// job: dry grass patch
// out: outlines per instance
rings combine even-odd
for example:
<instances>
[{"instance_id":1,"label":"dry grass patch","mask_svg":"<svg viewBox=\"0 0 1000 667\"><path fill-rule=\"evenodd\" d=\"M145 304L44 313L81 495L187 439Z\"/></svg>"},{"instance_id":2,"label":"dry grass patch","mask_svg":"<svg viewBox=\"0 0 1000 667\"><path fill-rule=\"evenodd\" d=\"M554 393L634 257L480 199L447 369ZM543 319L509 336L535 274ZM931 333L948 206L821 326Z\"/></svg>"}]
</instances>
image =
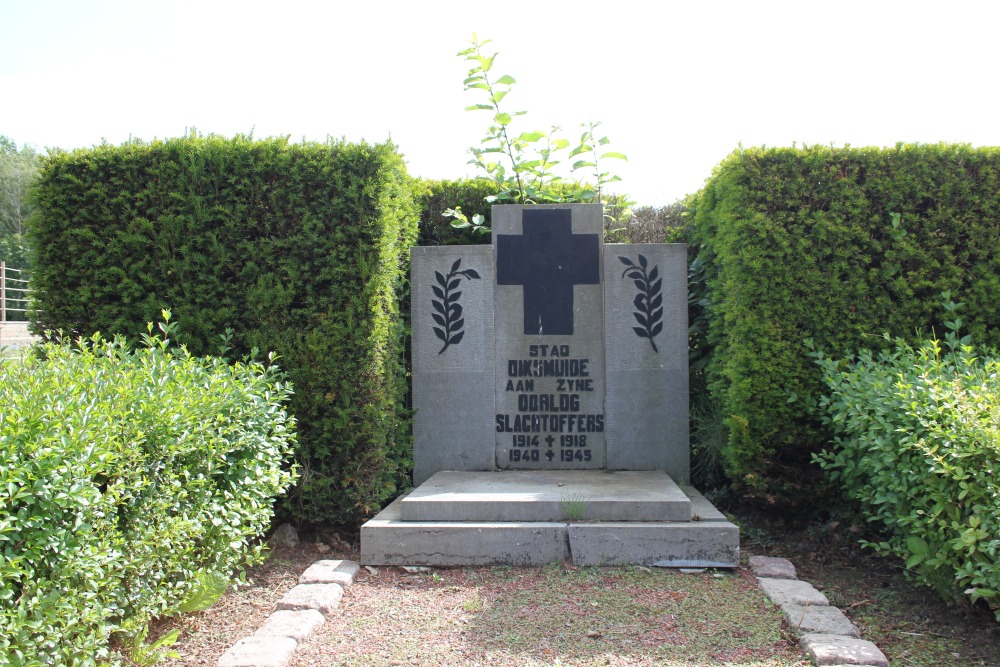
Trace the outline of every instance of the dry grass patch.
<instances>
[{"instance_id":1,"label":"dry grass patch","mask_svg":"<svg viewBox=\"0 0 1000 667\"><path fill-rule=\"evenodd\" d=\"M580 568L559 564L540 568L473 568L441 570L411 575L394 568L378 568L374 573L363 570L354 586L347 590L340 611L294 653L292 665L410 666L541 665L613 665L801 667L807 664L794 642L785 635L779 615L747 573L690 575L646 568Z\"/></svg>"}]
</instances>

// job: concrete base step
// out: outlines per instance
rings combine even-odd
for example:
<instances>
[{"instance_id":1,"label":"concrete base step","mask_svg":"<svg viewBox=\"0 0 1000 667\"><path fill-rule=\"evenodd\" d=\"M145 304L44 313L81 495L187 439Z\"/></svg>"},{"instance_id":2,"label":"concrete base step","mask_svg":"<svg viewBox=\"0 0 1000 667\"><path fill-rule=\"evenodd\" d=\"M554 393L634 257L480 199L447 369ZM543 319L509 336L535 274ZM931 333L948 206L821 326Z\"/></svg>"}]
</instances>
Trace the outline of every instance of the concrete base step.
<instances>
[{"instance_id":1,"label":"concrete base step","mask_svg":"<svg viewBox=\"0 0 1000 667\"><path fill-rule=\"evenodd\" d=\"M443 471L437 473L403 499L401 509L403 521L504 522L581 520L588 521L688 521L692 517L690 500L666 473L651 471L534 471L468 472Z\"/></svg>"},{"instance_id":2,"label":"concrete base step","mask_svg":"<svg viewBox=\"0 0 1000 667\"><path fill-rule=\"evenodd\" d=\"M426 489L436 476L410 494L397 500L361 528L361 559L367 565L462 566L487 565L538 565L567 560L579 565L641 565L671 567L737 567L739 562L739 530L693 488L665 485L652 475L645 490L636 490L618 501L625 507L636 504L640 521L621 520L622 507L614 508L607 488L587 483L595 475L628 480L630 474L589 471L559 471L557 476L570 475L555 489L580 488L580 497L602 498L601 513L609 519L572 521L565 517L567 506L562 494L547 488L555 479L553 470L527 476L520 484L500 476L524 475L527 471L474 474L495 476L485 490L482 485L467 490L474 498L461 498L467 493L454 486L451 492L458 509L450 508L439 480ZM651 506L668 514L679 511L669 486L680 490L687 520L652 519ZM487 508L491 504L507 504L499 498L482 498L482 494L510 495L512 508ZM585 518L592 500L583 501ZM454 482L472 483L464 478L452 477ZM443 520L414 519L431 515ZM415 495L412 511L406 504ZM559 509L559 520L549 520ZM536 520L513 518L533 515ZM540 485L528 492L531 482ZM457 520L453 517L473 517L469 520ZM503 520L482 520L487 516Z\"/></svg>"}]
</instances>

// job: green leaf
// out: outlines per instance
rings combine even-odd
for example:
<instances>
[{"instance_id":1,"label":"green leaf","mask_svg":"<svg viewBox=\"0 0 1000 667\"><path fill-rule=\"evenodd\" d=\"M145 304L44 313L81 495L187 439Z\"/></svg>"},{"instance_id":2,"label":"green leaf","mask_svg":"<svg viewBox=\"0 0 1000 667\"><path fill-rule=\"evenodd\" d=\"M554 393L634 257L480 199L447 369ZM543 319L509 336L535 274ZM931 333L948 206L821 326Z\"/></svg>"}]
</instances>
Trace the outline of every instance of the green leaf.
<instances>
[{"instance_id":1,"label":"green leaf","mask_svg":"<svg viewBox=\"0 0 1000 667\"><path fill-rule=\"evenodd\" d=\"M229 583L228 578L215 573L200 573L194 589L189 596L177 609L182 613L191 613L204 610L214 605L225 591Z\"/></svg>"},{"instance_id":2,"label":"green leaf","mask_svg":"<svg viewBox=\"0 0 1000 667\"><path fill-rule=\"evenodd\" d=\"M496 83L510 86L517 82L514 78L509 75L504 75L497 79Z\"/></svg>"},{"instance_id":3,"label":"green leaf","mask_svg":"<svg viewBox=\"0 0 1000 667\"><path fill-rule=\"evenodd\" d=\"M492 56L483 56L478 54L474 55L472 59L479 63L480 68L485 72L488 72L492 67L494 59L497 54L493 54Z\"/></svg>"},{"instance_id":4,"label":"green leaf","mask_svg":"<svg viewBox=\"0 0 1000 667\"><path fill-rule=\"evenodd\" d=\"M629 160L625 154L618 152L606 152L601 155L602 158L612 158L624 160Z\"/></svg>"},{"instance_id":5,"label":"green leaf","mask_svg":"<svg viewBox=\"0 0 1000 667\"><path fill-rule=\"evenodd\" d=\"M465 111L478 110L482 110L493 111L494 107L490 105L486 104L476 104L465 107Z\"/></svg>"},{"instance_id":6,"label":"green leaf","mask_svg":"<svg viewBox=\"0 0 1000 667\"><path fill-rule=\"evenodd\" d=\"M500 125L504 126L510 124L512 119L509 113L500 112L494 115L494 121Z\"/></svg>"}]
</instances>

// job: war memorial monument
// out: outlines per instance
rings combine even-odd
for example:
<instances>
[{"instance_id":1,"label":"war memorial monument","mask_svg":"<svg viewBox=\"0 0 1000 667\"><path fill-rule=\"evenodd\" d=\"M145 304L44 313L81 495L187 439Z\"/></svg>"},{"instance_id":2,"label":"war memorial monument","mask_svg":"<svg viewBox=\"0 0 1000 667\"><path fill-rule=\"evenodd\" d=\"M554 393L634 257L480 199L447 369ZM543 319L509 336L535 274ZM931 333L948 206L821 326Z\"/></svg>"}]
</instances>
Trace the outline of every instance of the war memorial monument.
<instances>
[{"instance_id":1,"label":"war memorial monument","mask_svg":"<svg viewBox=\"0 0 1000 667\"><path fill-rule=\"evenodd\" d=\"M362 562L373 565L537 565L566 560L582 565L636 564L675 567L735 567L739 561L739 530L689 484L687 301L687 247L682 244L603 244L603 207L594 203L493 207L493 245L413 247L411 273L415 489L398 499L361 529Z\"/></svg>"}]
</instances>

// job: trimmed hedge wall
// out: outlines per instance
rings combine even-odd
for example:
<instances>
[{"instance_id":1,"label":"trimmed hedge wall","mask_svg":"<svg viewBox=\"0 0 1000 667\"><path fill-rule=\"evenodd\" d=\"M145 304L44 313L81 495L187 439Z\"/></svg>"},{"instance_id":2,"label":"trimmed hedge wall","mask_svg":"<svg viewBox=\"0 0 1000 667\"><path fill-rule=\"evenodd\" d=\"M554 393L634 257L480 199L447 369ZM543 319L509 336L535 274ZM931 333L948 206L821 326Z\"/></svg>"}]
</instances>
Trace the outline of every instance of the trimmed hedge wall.
<instances>
[{"instance_id":1,"label":"trimmed hedge wall","mask_svg":"<svg viewBox=\"0 0 1000 667\"><path fill-rule=\"evenodd\" d=\"M397 294L416 235L417 218L411 181L393 145L354 145L341 142L290 144L286 139L191 137L55 153L44 159L35 190L38 208L30 224L39 266L33 277L38 296L37 330L112 334L134 332L169 306L179 326L176 338L196 354L216 353L221 331L233 329L230 345L239 356L255 349L277 352L296 390L289 409L297 417L301 481L284 503L284 511L300 521L352 523L372 513L405 482L411 451Z\"/></svg>"},{"instance_id":2,"label":"trimmed hedge wall","mask_svg":"<svg viewBox=\"0 0 1000 667\"><path fill-rule=\"evenodd\" d=\"M476 214L481 214L489 221L491 214L491 205L485 198L496 194L496 184L484 179L461 179L452 181L446 180L419 180L416 187L419 194L420 227L417 245L424 246L491 244L491 235L470 229L457 229L451 226L452 218L443 217L444 210L458 207L470 218Z\"/></svg>"},{"instance_id":3,"label":"trimmed hedge wall","mask_svg":"<svg viewBox=\"0 0 1000 667\"><path fill-rule=\"evenodd\" d=\"M726 159L691 203L694 233L706 271L710 343L713 347L708 390L726 415L730 438L724 452L729 474L745 487L772 496L805 498L801 484L811 456L830 438L810 407L822 392L821 372L805 354L804 339L835 357L878 344L882 333L913 339L916 331L941 330L945 314L940 294L946 290L965 303L975 340L993 346L1000 340L1000 148L974 149L964 145L899 145L892 149L818 147L738 150Z\"/></svg>"}]
</instances>

